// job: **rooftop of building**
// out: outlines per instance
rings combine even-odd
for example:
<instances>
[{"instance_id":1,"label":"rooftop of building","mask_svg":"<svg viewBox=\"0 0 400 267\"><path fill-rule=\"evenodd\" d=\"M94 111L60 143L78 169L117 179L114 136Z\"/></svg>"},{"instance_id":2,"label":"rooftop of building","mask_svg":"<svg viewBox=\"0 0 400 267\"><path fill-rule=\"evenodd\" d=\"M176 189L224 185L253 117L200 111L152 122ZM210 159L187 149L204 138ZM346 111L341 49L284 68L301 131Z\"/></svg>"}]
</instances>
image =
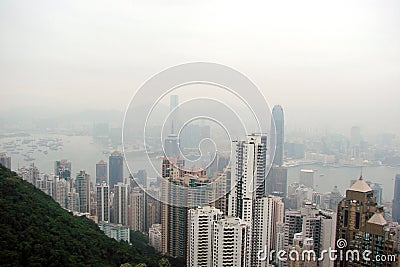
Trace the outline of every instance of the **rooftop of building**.
<instances>
[{"instance_id":1,"label":"rooftop of building","mask_svg":"<svg viewBox=\"0 0 400 267\"><path fill-rule=\"evenodd\" d=\"M361 175L360 178L351 186L349 190L353 191L362 192L364 193L373 191L369 185L363 180L363 179Z\"/></svg>"},{"instance_id":2,"label":"rooftop of building","mask_svg":"<svg viewBox=\"0 0 400 267\"><path fill-rule=\"evenodd\" d=\"M380 212L378 212L374 214L368 221L368 223L376 224L377 225L381 225L383 226L387 224L387 222L384 218L382 213Z\"/></svg>"}]
</instances>

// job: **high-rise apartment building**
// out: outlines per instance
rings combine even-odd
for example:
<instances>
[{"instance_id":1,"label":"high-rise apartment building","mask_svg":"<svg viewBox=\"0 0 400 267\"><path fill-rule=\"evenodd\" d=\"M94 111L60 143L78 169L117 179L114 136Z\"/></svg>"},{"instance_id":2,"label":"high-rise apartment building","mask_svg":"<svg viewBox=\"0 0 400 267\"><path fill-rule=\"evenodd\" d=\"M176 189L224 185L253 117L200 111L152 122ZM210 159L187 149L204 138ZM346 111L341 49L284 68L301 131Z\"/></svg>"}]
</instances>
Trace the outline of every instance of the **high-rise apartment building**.
<instances>
[{"instance_id":1,"label":"high-rise apartment building","mask_svg":"<svg viewBox=\"0 0 400 267\"><path fill-rule=\"evenodd\" d=\"M59 177L55 178L55 188L56 192L55 197L56 202L58 202L62 208L67 208L68 198L68 192L70 192L70 182L62 178L57 178Z\"/></svg>"},{"instance_id":2,"label":"high-rise apartment building","mask_svg":"<svg viewBox=\"0 0 400 267\"><path fill-rule=\"evenodd\" d=\"M128 225L128 210L129 190L129 186L126 184L120 182L115 185L114 190L114 195L112 204L114 205L112 207L113 211L113 223L115 224Z\"/></svg>"},{"instance_id":3,"label":"high-rise apartment building","mask_svg":"<svg viewBox=\"0 0 400 267\"><path fill-rule=\"evenodd\" d=\"M247 257L245 260L249 266L268 266L269 260L260 260L258 256L258 252L275 246L276 240L276 224L283 221L283 203L280 197L266 197L267 155L267 140L266 135L254 134L248 136L246 141L242 141L236 142L236 152L234 155L232 170L231 182L233 189L229 195L228 215L237 217L250 224L247 248L249 251L246 253Z\"/></svg>"},{"instance_id":4,"label":"high-rise apartment building","mask_svg":"<svg viewBox=\"0 0 400 267\"><path fill-rule=\"evenodd\" d=\"M38 169L33 163L28 167L23 167L18 169L17 172L18 176L22 178L24 180L36 186L36 181L40 179L40 174Z\"/></svg>"},{"instance_id":5,"label":"high-rise apartment building","mask_svg":"<svg viewBox=\"0 0 400 267\"><path fill-rule=\"evenodd\" d=\"M79 195L79 212L84 213L89 213L90 211L90 175L86 174L87 173L83 170L78 173L74 182L75 187L76 191Z\"/></svg>"},{"instance_id":6,"label":"high-rise apartment building","mask_svg":"<svg viewBox=\"0 0 400 267\"><path fill-rule=\"evenodd\" d=\"M146 212L145 203L146 205L145 198L146 196L144 192L141 188L137 187L136 187L132 189L132 190L129 197L130 202L129 203L129 225L131 230L136 231L144 232L145 230L145 220Z\"/></svg>"},{"instance_id":7,"label":"high-rise apartment building","mask_svg":"<svg viewBox=\"0 0 400 267\"><path fill-rule=\"evenodd\" d=\"M231 177L231 169L229 168L225 168L223 172L215 172L213 178L213 201L212 206L216 207L217 208L221 211L222 211L224 215L227 215L228 213L229 198L231 182L230 183Z\"/></svg>"},{"instance_id":8,"label":"high-rise apartment building","mask_svg":"<svg viewBox=\"0 0 400 267\"><path fill-rule=\"evenodd\" d=\"M118 183L122 183L123 181L123 165L124 167L123 161L124 161L123 157L121 153L117 151L114 151L109 157L109 184L110 188L114 188L114 186Z\"/></svg>"},{"instance_id":9,"label":"high-rise apartment building","mask_svg":"<svg viewBox=\"0 0 400 267\"><path fill-rule=\"evenodd\" d=\"M161 252L162 246L161 226L161 225L162 224L153 224L149 229L149 244L154 247L157 252Z\"/></svg>"},{"instance_id":10,"label":"high-rise apartment building","mask_svg":"<svg viewBox=\"0 0 400 267\"><path fill-rule=\"evenodd\" d=\"M154 224L161 224L161 203L159 200L160 195L160 191L153 188L148 188L146 192L148 193L145 197L145 206L146 204L145 212L146 216L145 225L145 231L148 231L150 227ZM155 198L151 197L154 196Z\"/></svg>"},{"instance_id":11,"label":"high-rise apartment building","mask_svg":"<svg viewBox=\"0 0 400 267\"><path fill-rule=\"evenodd\" d=\"M253 206L253 200L258 197L263 197L265 194L265 187L267 163L267 159L266 155L267 149L267 137L264 135L253 134L248 136L246 141L237 141L234 156L232 162L231 186L232 190L229 196L229 201L228 214L231 216L238 217L248 222L251 222Z\"/></svg>"},{"instance_id":12,"label":"high-rise apartment building","mask_svg":"<svg viewBox=\"0 0 400 267\"><path fill-rule=\"evenodd\" d=\"M249 258L248 254L250 250L248 247L249 243L250 228L250 224L238 218L232 217L228 217L220 220L214 223L214 237L212 259L213 261L211 266L216 267L250 267L248 260Z\"/></svg>"},{"instance_id":13,"label":"high-rise apartment building","mask_svg":"<svg viewBox=\"0 0 400 267\"><path fill-rule=\"evenodd\" d=\"M313 238L305 237L302 233L298 233L294 235L293 244L289 249L291 252L292 257L288 257L288 266L291 267L316 267L318 266L317 257L309 256L304 256L304 257L301 255L310 255L305 252L314 251L314 242ZM295 255L297 256L292 256Z\"/></svg>"},{"instance_id":14,"label":"high-rise apartment building","mask_svg":"<svg viewBox=\"0 0 400 267\"><path fill-rule=\"evenodd\" d=\"M305 186L305 185L298 183L293 183L288 186L288 194L286 199L285 200L285 208L288 209L295 210L299 210L304 204L308 202L312 202L314 190L311 188Z\"/></svg>"},{"instance_id":15,"label":"high-rise apartment building","mask_svg":"<svg viewBox=\"0 0 400 267\"><path fill-rule=\"evenodd\" d=\"M337 211L338 211L337 218L337 231L336 238L339 239L340 238L345 239L350 242L354 240L356 232L366 225L366 221L370 219L377 210L377 206L376 199L373 193L373 191L365 181L360 177L346 192L346 197L339 203Z\"/></svg>"},{"instance_id":16,"label":"high-rise apartment building","mask_svg":"<svg viewBox=\"0 0 400 267\"><path fill-rule=\"evenodd\" d=\"M212 194L211 185L203 170L195 171L184 169L184 160L175 158L170 159L165 157L163 161L162 170L164 181L162 185L162 197L163 201L162 208L162 252L173 257L180 257L186 260L187 254L187 242L188 212L189 208L206 205L211 202Z\"/></svg>"},{"instance_id":17,"label":"high-rise apartment building","mask_svg":"<svg viewBox=\"0 0 400 267\"><path fill-rule=\"evenodd\" d=\"M68 192L67 197L67 209L73 212L80 212L80 202L79 195L77 192L76 188L72 187L70 192Z\"/></svg>"},{"instance_id":18,"label":"high-rise apartment building","mask_svg":"<svg viewBox=\"0 0 400 267\"><path fill-rule=\"evenodd\" d=\"M346 192L346 196L338 205L336 240L345 240L346 247L336 246L336 249L341 250L346 254L350 251L358 251L359 255L365 255L364 252L368 250L368 258L360 257L355 257L351 259L336 259L335 266L345 267L350 266L399 266L399 261L398 256L391 260L382 261L376 262L377 256L385 255L386 257L392 255L398 255L399 251L398 243L399 241L398 233L392 229L397 228L397 223L389 223L385 220L383 210L377 204L373 189L360 177Z\"/></svg>"},{"instance_id":19,"label":"high-rise apartment building","mask_svg":"<svg viewBox=\"0 0 400 267\"><path fill-rule=\"evenodd\" d=\"M271 160L274 165L281 166L283 165L284 147L284 115L283 108L279 105L275 105L273 108L272 113L272 117L273 119L271 123L271 140L270 138L271 155L270 153Z\"/></svg>"},{"instance_id":20,"label":"high-rise apartment building","mask_svg":"<svg viewBox=\"0 0 400 267\"><path fill-rule=\"evenodd\" d=\"M205 206L194 209L189 209L188 222L188 249L187 266L189 267L212 266L212 254L214 239L214 223L222 218L222 212L218 209L209 206Z\"/></svg>"},{"instance_id":21,"label":"high-rise apartment building","mask_svg":"<svg viewBox=\"0 0 400 267\"><path fill-rule=\"evenodd\" d=\"M251 230L251 266L259 266L264 267L270 265L270 258L263 259L259 257L259 251L262 250L268 254L271 250L275 250L277 234L277 225L284 222L284 205L280 197L263 197L255 199L254 207L254 211Z\"/></svg>"},{"instance_id":22,"label":"high-rise apartment building","mask_svg":"<svg viewBox=\"0 0 400 267\"><path fill-rule=\"evenodd\" d=\"M336 213L330 210L322 210L318 208L313 204L307 204L299 210L286 211L284 224L279 226L277 237L277 245L276 249L280 250L284 249L288 254L292 250L305 249L298 242L302 242L306 240L312 242L312 248L316 255L319 255L324 250L334 249L335 245L336 221ZM327 257L317 263L316 261L310 261L311 266L329 267L333 266L333 262L329 261L329 257ZM278 266L309 266L307 265L301 265L307 262L297 261L288 262L275 259Z\"/></svg>"},{"instance_id":23,"label":"high-rise apartment building","mask_svg":"<svg viewBox=\"0 0 400 267\"><path fill-rule=\"evenodd\" d=\"M109 202L110 204L109 195L109 186L104 182L96 185L96 197L97 211L98 221L101 222L109 222L110 220L110 211Z\"/></svg>"}]
</instances>

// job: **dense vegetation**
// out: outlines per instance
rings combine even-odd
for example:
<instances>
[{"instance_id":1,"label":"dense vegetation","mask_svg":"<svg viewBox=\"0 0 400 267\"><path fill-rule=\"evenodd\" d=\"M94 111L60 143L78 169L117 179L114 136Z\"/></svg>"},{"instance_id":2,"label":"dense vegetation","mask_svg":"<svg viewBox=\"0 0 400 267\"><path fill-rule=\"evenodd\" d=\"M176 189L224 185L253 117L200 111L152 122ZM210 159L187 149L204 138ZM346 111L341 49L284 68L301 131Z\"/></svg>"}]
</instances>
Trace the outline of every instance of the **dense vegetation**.
<instances>
[{"instance_id":1,"label":"dense vegetation","mask_svg":"<svg viewBox=\"0 0 400 267\"><path fill-rule=\"evenodd\" d=\"M171 258L167 259L156 253L153 248L148 245L145 237L141 233L133 232L131 238L132 245L122 242L118 242L104 235L94 222L84 217L76 217L60 207L53 199L29 183L22 180L14 173L0 165L0 266L119 266L123 264L134 266L182 266L182 264Z\"/></svg>"}]
</instances>

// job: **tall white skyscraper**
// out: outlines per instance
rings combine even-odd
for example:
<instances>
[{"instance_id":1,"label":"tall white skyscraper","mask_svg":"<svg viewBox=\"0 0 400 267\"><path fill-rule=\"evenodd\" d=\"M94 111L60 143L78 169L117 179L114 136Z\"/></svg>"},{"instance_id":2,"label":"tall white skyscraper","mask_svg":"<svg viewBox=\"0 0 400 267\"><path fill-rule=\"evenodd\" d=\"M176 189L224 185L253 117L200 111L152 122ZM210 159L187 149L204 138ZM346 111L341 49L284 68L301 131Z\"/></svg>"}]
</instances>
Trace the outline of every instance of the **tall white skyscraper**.
<instances>
[{"instance_id":1,"label":"tall white skyscraper","mask_svg":"<svg viewBox=\"0 0 400 267\"><path fill-rule=\"evenodd\" d=\"M117 183L114 188L113 208L114 214L113 219L113 223L117 224L128 225L128 199L129 187L127 184L121 183Z\"/></svg>"},{"instance_id":2,"label":"tall white skyscraper","mask_svg":"<svg viewBox=\"0 0 400 267\"><path fill-rule=\"evenodd\" d=\"M236 150L232 161L231 188L234 187L229 197L228 215L238 217L250 223L252 219L253 199L264 196L265 192L265 185L267 166L267 159L266 155L267 149L267 137L264 135L259 135L253 134L248 136L246 141L236 141Z\"/></svg>"},{"instance_id":3,"label":"tall white skyscraper","mask_svg":"<svg viewBox=\"0 0 400 267\"><path fill-rule=\"evenodd\" d=\"M109 222L110 218L109 217L110 212L109 203L109 186L104 182L96 185L96 191L97 211L98 221L101 222Z\"/></svg>"},{"instance_id":4,"label":"tall white skyscraper","mask_svg":"<svg viewBox=\"0 0 400 267\"><path fill-rule=\"evenodd\" d=\"M232 217L228 217L215 222L214 223L214 237L212 258L213 262L208 266L219 267L223 267L227 266L234 267L250 267L248 243L250 225L239 218Z\"/></svg>"},{"instance_id":5,"label":"tall white skyscraper","mask_svg":"<svg viewBox=\"0 0 400 267\"><path fill-rule=\"evenodd\" d=\"M212 253L214 237L214 223L221 219L223 214L220 210L209 206L205 206L194 209L189 209L188 222L189 222L188 229L188 250L187 267L212 266Z\"/></svg>"},{"instance_id":6,"label":"tall white skyscraper","mask_svg":"<svg viewBox=\"0 0 400 267\"><path fill-rule=\"evenodd\" d=\"M271 250L275 250L277 234L277 226L279 223L283 223L284 217L284 204L280 197L263 197L255 200L253 221L252 225L251 256L251 266L258 266L265 267L270 263L268 255ZM262 250L266 255L265 260L261 260L258 252Z\"/></svg>"},{"instance_id":7,"label":"tall white skyscraper","mask_svg":"<svg viewBox=\"0 0 400 267\"><path fill-rule=\"evenodd\" d=\"M233 162L231 180L231 186L234 186L229 198L228 213L231 216L238 217L249 224L247 243L246 246L248 250L246 261L252 266L267 266L268 260L262 261L258 259L258 252L262 250L273 248L276 243L276 224L283 221L283 213L284 207L280 197L269 197L265 196L267 169L267 136L259 134L253 134L248 136L246 141L238 141L236 144L236 153Z\"/></svg>"}]
</instances>

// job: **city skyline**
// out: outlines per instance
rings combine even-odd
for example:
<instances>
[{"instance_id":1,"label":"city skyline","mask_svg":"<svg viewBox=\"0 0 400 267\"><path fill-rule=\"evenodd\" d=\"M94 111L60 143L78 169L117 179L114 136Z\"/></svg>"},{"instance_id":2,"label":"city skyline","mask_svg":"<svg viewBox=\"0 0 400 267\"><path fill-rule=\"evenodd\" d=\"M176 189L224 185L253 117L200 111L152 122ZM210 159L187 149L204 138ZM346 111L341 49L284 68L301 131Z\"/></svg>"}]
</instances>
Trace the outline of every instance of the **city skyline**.
<instances>
[{"instance_id":1,"label":"city skyline","mask_svg":"<svg viewBox=\"0 0 400 267\"><path fill-rule=\"evenodd\" d=\"M0 4L0 205L1 265L24 266L60 265L142 267L400 267L400 123L400 2L396 0L375 1L355 0L320 1L314 0L257 1L252 2L220 0L188 1L152 1L2 0Z\"/></svg>"}]
</instances>

